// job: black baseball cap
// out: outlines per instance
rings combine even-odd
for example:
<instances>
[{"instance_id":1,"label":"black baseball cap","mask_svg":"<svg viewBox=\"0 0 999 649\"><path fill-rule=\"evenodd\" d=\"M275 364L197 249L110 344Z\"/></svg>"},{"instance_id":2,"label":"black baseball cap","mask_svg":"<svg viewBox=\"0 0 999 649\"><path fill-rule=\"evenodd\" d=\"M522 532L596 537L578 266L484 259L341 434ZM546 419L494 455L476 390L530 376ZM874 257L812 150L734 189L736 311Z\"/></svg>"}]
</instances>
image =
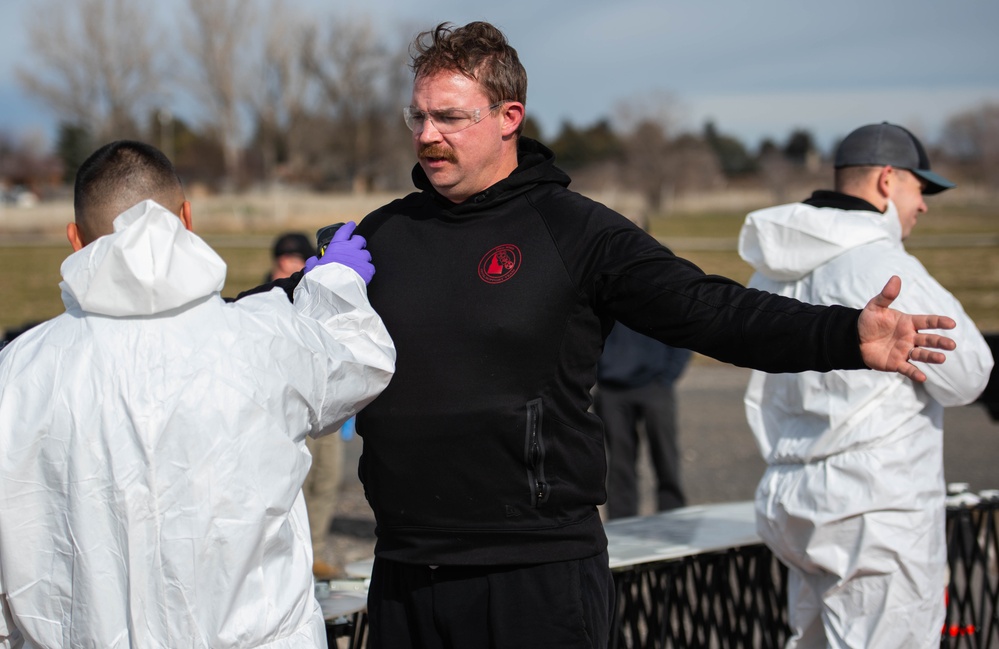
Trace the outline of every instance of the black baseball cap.
<instances>
[{"instance_id":1,"label":"black baseball cap","mask_svg":"<svg viewBox=\"0 0 999 649\"><path fill-rule=\"evenodd\" d=\"M926 185L922 193L927 195L939 193L957 185L930 170L930 163L924 148L916 137L905 128L886 122L859 127L845 137L837 149L834 166L838 168L853 166L891 166L907 170L924 180Z\"/></svg>"},{"instance_id":2,"label":"black baseball cap","mask_svg":"<svg viewBox=\"0 0 999 649\"><path fill-rule=\"evenodd\" d=\"M273 251L273 259L285 255L295 254L305 259L315 256L316 252L311 240L304 234L300 233L285 233L277 238L274 244Z\"/></svg>"}]
</instances>

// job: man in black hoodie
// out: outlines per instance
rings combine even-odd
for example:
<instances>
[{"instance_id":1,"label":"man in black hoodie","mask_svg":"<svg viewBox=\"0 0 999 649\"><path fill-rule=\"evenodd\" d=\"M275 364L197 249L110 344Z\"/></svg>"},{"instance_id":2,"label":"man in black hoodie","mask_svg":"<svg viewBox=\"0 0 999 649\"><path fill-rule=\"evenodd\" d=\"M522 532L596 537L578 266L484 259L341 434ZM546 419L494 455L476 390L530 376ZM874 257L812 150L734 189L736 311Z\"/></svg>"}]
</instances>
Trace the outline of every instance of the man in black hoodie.
<instances>
[{"instance_id":1,"label":"man in black hoodie","mask_svg":"<svg viewBox=\"0 0 999 649\"><path fill-rule=\"evenodd\" d=\"M906 315L888 308L900 285L896 278L863 310L815 306L747 289L730 280L704 274L617 213L567 189L569 178L555 166L550 150L522 136L527 74L503 34L487 22L456 28L446 23L418 36L413 45L414 89L404 113L418 160L412 179L419 190L366 216L358 227L379 267L368 293L394 338L398 355L394 381L356 420L364 444L359 473L376 518L377 538L368 605L371 648L444 647L607 647L612 612L612 581L598 504L605 502L603 426L587 409L603 340L616 319L644 335L729 362L773 372L873 368L924 378L907 359L942 363L944 355L926 348L952 349L949 339L917 330L953 326L947 317Z\"/></svg>"}]
</instances>

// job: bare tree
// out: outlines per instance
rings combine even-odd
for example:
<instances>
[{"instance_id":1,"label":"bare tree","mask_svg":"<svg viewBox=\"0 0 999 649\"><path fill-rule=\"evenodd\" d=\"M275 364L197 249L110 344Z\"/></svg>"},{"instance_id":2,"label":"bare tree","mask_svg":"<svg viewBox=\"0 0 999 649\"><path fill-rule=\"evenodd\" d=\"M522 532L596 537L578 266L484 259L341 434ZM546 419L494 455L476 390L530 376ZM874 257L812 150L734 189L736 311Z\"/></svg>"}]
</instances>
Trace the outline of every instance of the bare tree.
<instances>
[{"instance_id":1,"label":"bare tree","mask_svg":"<svg viewBox=\"0 0 999 649\"><path fill-rule=\"evenodd\" d=\"M396 68L404 69L397 56L381 44L369 19L332 19L324 32L315 26L307 32L302 53L305 69L319 89L322 106L320 112L328 117L335 126L329 148L336 155L335 166L354 191L371 190L385 163L405 140L396 138L402 131L400 113L402 103L398 99L402 77L394 72Z\"/></svg>"},{"instance_id":2,"label":"bare tree","mask_svg":"<svg viewBox=\"0 0 999 649\"><path fill-rule=\"evenodd\" d=\"M257 7L255 3L241 0L188 0L190 30L185 30L187 50L194 58L197 74L197 94L204 102L209 112L203 117L206 124L219 140L222 146L226 175L226 184L231 188L239 179L240 150L244 139L244 111L248 108L256 82L251 73L252 68L248 63L252 58L248 54L257 24Z\"/></svg>"},{"instance_id":3,"label":"bare tree","mask_svg":"<svg viewBox=\"0 0 999 649\"><path fill-rule=\"evenodd\" d=\"M725 185L725 181L720 162L709 144L699 135L685 133L671 141L669 149L670 159L672 165L671 174L677 194L717 189Z\"/></svg>"},{"instance_id":4,"label":"bare tree","mask_svg":"<svg viewBox=\"0 0 999 649\"><path fill-rule=\"evenodd\" d=\"M660 90L650 90L622 100L616 103L614 109L616 129L623 133L633 133L644 125L655 125L665 137L670 138L678 130L684 117L685 109L678 99L671 92Z\"/></svg>"},{"instance_id":5,"label":"bare tree","mask_svg":"<svg viewBox=\"0 0 999 649\"><path fill-rule=\"evenodd\" d=\"M380 163L382 174L391 187L410 187L412 182L411 173L415 163L414 153L412 147L412 134L405 125L402 113L402 107L410 104L413 84L413 72L409 65L411 61L409 47L414 34L420 32L420 27L400 23L392 42L400 44L394 49L390 49L384 91L384 104L382 108L384 125L378 130L382 140L382 152L380 156Z\"/></svg>"},{"instance_id":6,"label":"bare tree","mask_svg":"<svg viewBox=\"0 0 999 649\"><path fill-rule=\"evenodd\" d=\"M644 196L649 211L655 213L662 211L665 204L674 191L669 146L669 138L662 124L649 120L638 123L630 133L623 139L624 149L623 181L625 185L637 190Z\"/></svg>"},{"instance_id":7,"label":"bare tree","mask_svg":"<svg viewBox=\"0 0 999 649\"><path fill-rule=\"evenodd\" d=\"M281 175L286 175L302 164L302 157L296 144L301 141L292 134L306 123L307 101L307 80L301 64L301 43L307 28L303 18L287 5L286 0L273 0L267 8L264 24L264 48L256 77L259 82L251 98L257 129L257 143L263 163L265 178L272 180ZM285 173L278 172L278 162L285 161Z\"/></svg>"},{"instance_id":8,"label":"bare tree","mask_svg":"<svg viewBox=\"0 0 999 649\"><path fill-rule=\"evenodd\" d=\"M618 102L615 107L616 128L621 134L623 164L621 170L623 184L640 192L645 199L649 212L660 212L674 193L669 143L678 121L675 98L668 93L654 91Z\"/></svg>"},{"instance_id":9,"label":"bare tree","mask_svg":"<svg viewBox=\"0 0 999 649\"><path fill-rule=\"evenodd\" d=\"M965 173L984 184L990 192L999 193L999 103L986 103L978 108L960 113L949 119L945 126L941 141L941 145L946 153L965 168Z\"/></svg>"},{"instance_id":10,"label":"bare tree","mask_svg":"<svg viewBox=\"0 0 999 649\"><path fill-rule=\"evenodd\" d=\"M787 202L793 174L793 165L784 154L776 146L772 145L762 147L758 157L758 163L760 176L768 189L772 192L775 202L780 203Z\"/></svg>"},{"instance_id":11,"label":"bare tree","mask_svg":"<svg viewBox=\"0 0 999 649\"><path fill-rule=\"evenodd\" d=\"M160 36L155 24L140 4L124 0L42 0L33 4L27 28L31 49L35 57L30 66L16 70L19 80L26 90L39 98L65 121L86 127L98 140L137 136L141 117L161 99L170 66L169 50L159 47Z\"/></svg>"},{"instance_id":12,"label":"bare tree","mask_svg":"<svg viewBox=\"0 0 999 649\"><path fill-rule=\"evenodd\" d=\"M622 168L624 184L641 192L646 199L648 210L654 213L668 210L674 197L683 192L716 186L723 181L717 158L703 140L693 135L676 133L683 116L683 108L669 93L654 92L617 105L617 122L625 134L622 138L624 164Z\"/></svg>"}]
</instances>

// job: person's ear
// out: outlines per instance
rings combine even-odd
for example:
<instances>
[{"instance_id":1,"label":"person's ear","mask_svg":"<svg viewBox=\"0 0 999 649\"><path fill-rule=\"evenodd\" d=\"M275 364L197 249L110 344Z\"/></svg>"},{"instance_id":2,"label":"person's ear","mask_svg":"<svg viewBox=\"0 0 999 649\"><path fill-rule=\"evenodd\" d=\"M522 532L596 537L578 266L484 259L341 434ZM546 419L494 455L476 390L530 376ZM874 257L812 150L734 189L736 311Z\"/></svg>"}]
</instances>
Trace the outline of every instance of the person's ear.
<instances>
[{"instance_id":1,"label":"person's ear","mask_svg":"<svg viewBox=\"0 0 999 649\"><path fill-rule=\"evenodd\" d=\"M505 138L516 133L524 119L525 115L525 109L523 104L519 102L511 101L503 104L500 108L502 123L502 133Z\"/></svg>"},{"instance_id":2,"label":"person's ear","mask_svg":"<svg viewBox=\"0 0 999 649\"><path fill-rule=\"evenodd\" d=\"M184 224L184 227L188 230L193 232L193 223L191 205L189 201L185 200L181 205L180 214L178 215Z\"/></svg>"},{"instance_id":3,"label":"person's ear","mask_svg":"<svg viewBox=\"0 0 999 649\"><path fill-rule=\"evenodd\" d=\"M75 252L83 248L85 244L84 244L80 235L79 228L75 222L67 223L67 238L72 247Z\"/></svg>"},{"instance_id":4,"label":"person's ear","mask_svg":"<svg viewBox=\"0 0 999 649\"><path fill-rule=\"evenodd\" d=\"M877 189L879 194L884 198L890 198L894 185L897 180L895 169L892 166L888 165L880 169L877 178Z\"/></svg>"}]
</instances>

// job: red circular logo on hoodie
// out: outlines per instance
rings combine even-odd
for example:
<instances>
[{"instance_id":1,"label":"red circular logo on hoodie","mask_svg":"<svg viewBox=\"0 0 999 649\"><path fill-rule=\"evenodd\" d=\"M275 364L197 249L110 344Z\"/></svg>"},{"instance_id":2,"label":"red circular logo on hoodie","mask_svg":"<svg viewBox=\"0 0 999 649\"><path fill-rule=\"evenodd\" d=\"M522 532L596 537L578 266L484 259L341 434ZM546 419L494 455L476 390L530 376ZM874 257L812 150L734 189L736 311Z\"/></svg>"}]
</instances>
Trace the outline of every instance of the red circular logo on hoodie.
<instances>
[{"instance_id":1,"label":"red circular logo on hoodie","mask_svg":"<svg viewBox=\"0 0 999 649\"><path fill-rule=\"evenodd\" d=\"M521 265L522 256L518 247L511 244L503 244L492 249L481 259L478 265L478 272L480 279L489 284L496 284L504 282L512 278Z\"/></svg>"}]
</instances>

